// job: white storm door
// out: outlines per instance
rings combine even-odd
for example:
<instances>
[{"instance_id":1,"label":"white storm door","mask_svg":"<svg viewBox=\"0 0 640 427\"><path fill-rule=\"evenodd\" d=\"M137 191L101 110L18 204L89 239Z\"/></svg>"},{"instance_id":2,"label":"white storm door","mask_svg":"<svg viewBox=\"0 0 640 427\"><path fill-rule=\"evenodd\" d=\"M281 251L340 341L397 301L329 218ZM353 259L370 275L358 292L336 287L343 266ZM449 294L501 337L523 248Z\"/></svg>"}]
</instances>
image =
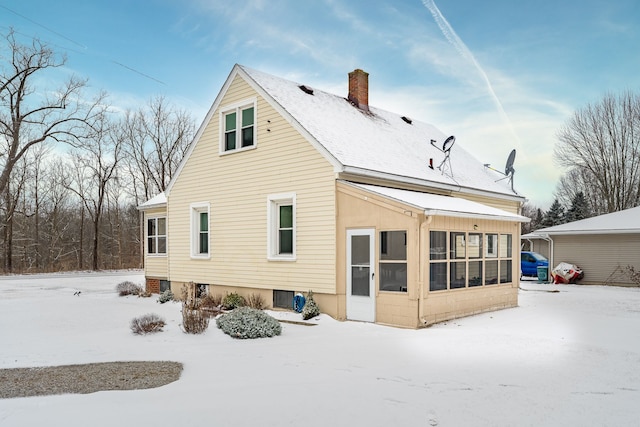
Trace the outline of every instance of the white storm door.
<instances>
[{"instance_id":1,"label":"white storm door","mask_svg":"<svg viewBox=\"0 0 640 427\"><path fill-rule=\"evenodd\" d=\"M347 230L347 270L346 309L347 319L371 322L375 322L375 255L374 251L375 245L375 233L373 229L358 229L354 230Z\"/></svg>"}]
</instances>

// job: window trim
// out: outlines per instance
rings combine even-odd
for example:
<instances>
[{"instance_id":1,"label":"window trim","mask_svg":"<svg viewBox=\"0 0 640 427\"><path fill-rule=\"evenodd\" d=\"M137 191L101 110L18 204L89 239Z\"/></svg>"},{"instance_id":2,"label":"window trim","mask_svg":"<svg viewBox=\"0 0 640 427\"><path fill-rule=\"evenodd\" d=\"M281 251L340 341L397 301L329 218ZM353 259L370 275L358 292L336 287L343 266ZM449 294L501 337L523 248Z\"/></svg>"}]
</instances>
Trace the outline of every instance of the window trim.
<instances>
[{"instance_id":1,"label":"window trim","mask_svg":"<svg viewBox=\"0 0 640 427\"><path fill-rule=\"evenodd\" d=\"M154 215L146 217L145 230L145 244L146 250L145 254L150 257L166 257L168 252L167 221L167 215ZM158 227L158 219L165 219L165 234L162 235L157 233ZM148 231L148 225L150 220L155 220L156 226L155 225L156 234L152 236L149 236ZM158 252L158 237L164 237L165 241L165 252ZM149 252L149 238L154 238L155 242L156 252Z\"/></svg>"},{"instance_id":2,"label":"window trim","mask_svg":"<svg viewBox=\"0 0 640 427\"><path fill-rule=\"evenodd\" d=\"M211 225L210 202L197 202L190 204L190 254L192 259L210 259L211 255ZM199 253L200 235L200 213L204 212L207 212L208 225L207 234L207 253Z\"/></svg>"},{"instance_id":3,"label":"window trim","mask_svg":"<svg viewBox=\"0 0 640 427\"><path fill-rule=\"evenodd\" d=\"M297 246L296 243L297 238L297 223L296 219L297 215L296 198L296 193L283 193L279 194L272 194L267 197L267 259L271 261L296 261ZM278 253L279 249L278 233L279 229L279 207L285 205L292 205L292 254L282 254Z\"/></svg>"},{"instance_id":4,"label":"window trim","mask_svg":"<svg viewBox=\"0 0 640 427\"><path fill-rule=\"evenodd\" d=\"M227 155L243 151L251 150L257 148L257 123L258 121L257 98L253 97L231 104L221 107L219 111L219 155ZM252 107L254 112L253 123L253 144L246 147L242 147L242 111ZM236 113L236 138L236 148L230 150L226 150L226 140L225 136L226 132L226 116L232 113Z\"/></svg>"}]
</instances>

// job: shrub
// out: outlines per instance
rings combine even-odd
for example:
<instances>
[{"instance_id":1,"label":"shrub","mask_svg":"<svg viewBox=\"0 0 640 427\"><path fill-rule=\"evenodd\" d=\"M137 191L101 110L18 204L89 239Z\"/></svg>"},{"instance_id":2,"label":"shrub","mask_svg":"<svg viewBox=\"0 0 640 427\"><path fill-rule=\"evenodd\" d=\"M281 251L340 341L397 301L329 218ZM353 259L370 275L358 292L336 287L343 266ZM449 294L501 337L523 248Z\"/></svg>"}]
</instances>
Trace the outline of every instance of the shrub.
<instances>
[{"instance_id":1,"label":"shrub","mask_svg":"<svg viewBox=\"0 0 640 427\"><path fill-rule=\"evenodd\" d=\"M222 295L212 295L208 294L198 300L197 305L198 309L202 311L209 317L214 317L218 315L221 311L222 299Z\"/></svg>"},{"instance_id":2,"label":"shrub","mask_svg":"<svg viewBox=\"0 0 640 427\"><path fill-rule=\"evenodd\" d=\"M166 303L166 302L174 300L174 296L170 289L167 289L161 293L157 301L158 302L162 304Z\"/></svg>"},{"instance_id":3,"label":"shrub","mask_svg":"<svg viewBox=\"0 0 640 427\"><path fill-rule=\"evenodd\" d=\"M217 327L227 334L234 338L245 339L272 337L281 334L281 325L277 320L266 313L260 310L248 307L239 307L233 311L218 317L216 321Z\"/></svg>"},{"instance_id":4,"label":"shrub","mask_svg":"<svg viewBox=\"0 0 640 427\"><path fill-rule=\"evenodd\" d=\"M139 295L143 293L143 289L141 286L134 283L130 281L125 281L120 283L116 286L116 290L120 296L135 295Z\"/></svg>"},{"instance_id":5,"label":"shrub","mask_svg":"<svg viewBox=\"0 0 640 427\"><path fill-rule=\"evenodd\" d=\"M151 297L152 295L152 293L146 290L142 290L138 295L138 297L147 298Z\"/></svg>"},{"instance_id":6,"label":"shrub","mask_svg":"<svg viewBox=\"0 0 640 427\"><path fill-rule=\"evenodd\" d=\"M209 309L221 307L222 303L222 296L218 294L216 295L207 294L198 301L198 307L203 308Z\"/></svg>"},{"instance_id":7,"label":"shrub","mask_svg":"<svg viewBox=\"0 0 640 427\"><path fill-rule=\"evenodd\" d=\"M262 295L263 294L253 293L247 297L246 301L246 305L249 307L260 310L264 309L266 307L266 303Z\"/></svg>"},{"instance_id":8,"label":"shrub","mask_svg":"<svg viewBox=\"0 0 640 427\"><path fill-rule=\"evenodd\" d=\"M628 265L626 268L627 273L632 282L638 285L640 285L640 271L637 271L632 265Z\"/></svg>"},{"instance_id":9,"label":"shrub","mask_svg":"<svg viewBox=\"0 0 640 427\"><path fill-rule=\"evenodd\" d=\"M223 298L222 303L222 307L226 310L232 310L236 308L246 306L246 302L243 296L242 296L237 293L233 292L233 293L228 294Z\"/></svg>"},{"instance_id":10,"label":"shrub","mask_svg":"<svg viewBox=\"0 0 640 427\"><path fill-rule=\"evenodd\" d=\"M182 325L184 333L195 334L199 334L204 332L207 330L209 323L209 316L201 310L197 308L190 308L186 302L183 302L182 307L182 317L183 321Z\"/></svg>"},{"instance_id":11,"label":"shrub","mask_svg":"<svg viewBox=\"0 0 640 427\"><path fill-rule=\"evenodd\" d=\"M313 298L313 292L310 290L307 297L306 302L302 310L302 319L307 320L319 315L320 314L320 310L317 304Z\"/></svg>"},{"instance_id":12,"label":"shrub","mask_svg":"<svg viewBox=\"0 0 640 427\"><path fill-rule=\"evenodd\" d=\"M149 333L160 332L165 325L165 321L161 317L156 314L147 314L133 319L130 326L133 333L136 334L145 334Z\"/></svg>"}]
</instances>

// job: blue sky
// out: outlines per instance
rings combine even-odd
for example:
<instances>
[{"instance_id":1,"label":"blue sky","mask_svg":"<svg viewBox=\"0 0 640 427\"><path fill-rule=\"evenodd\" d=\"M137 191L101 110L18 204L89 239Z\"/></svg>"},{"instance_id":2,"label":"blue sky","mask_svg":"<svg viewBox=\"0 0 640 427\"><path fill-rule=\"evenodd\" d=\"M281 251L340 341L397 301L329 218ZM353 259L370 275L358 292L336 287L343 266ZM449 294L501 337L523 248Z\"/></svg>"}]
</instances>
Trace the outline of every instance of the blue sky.
<instances>
[{"instance_id":1,"label":"blue sky","mask_svg":"<svg viewBox=\"0 0 640 427\"><path fill-rule=\"evenodd\" d=\"M635 0L532 1L422 0L258 0L248 1L208 0L102 0L0 0L0 30L5 34L11 26L23 37L38 37L69 57L65 68L49 78L56 80L71 73L88 78L92 90L106 90L114 107L136 109L158 94L192 113L199 125L235 62L334 93L347 95L347 73L357 67L369 72L370 104L435 125L483 162L502 170L511 149L517 149L515 187L534 204L544 209L549 207L558 178L565 169L552 160L557 131L577 109L598 101L604 94L640 89L640 3Z\"/></svg>"}]
</instances>

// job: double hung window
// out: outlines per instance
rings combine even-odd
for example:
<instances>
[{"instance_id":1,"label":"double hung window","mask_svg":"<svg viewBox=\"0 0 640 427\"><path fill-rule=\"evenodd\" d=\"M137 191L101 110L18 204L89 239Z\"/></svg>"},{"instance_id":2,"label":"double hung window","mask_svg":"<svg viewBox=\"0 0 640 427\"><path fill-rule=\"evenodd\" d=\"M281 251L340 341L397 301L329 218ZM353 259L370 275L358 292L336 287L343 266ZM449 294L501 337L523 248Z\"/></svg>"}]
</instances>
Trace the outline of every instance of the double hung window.
<instances>
[{"instance_id":1,"label":"double hung window","mask_svg":"<svg viewBox=\"0 0 640 427\"><path fill-rule=\"evenodd\" d=\"M268 197L268 259L277 260L295 260L296 254L296 211L295 194L277 194Z\"/></svg>"},{"instance_id":2,"label":"double hung window","mask_svg":"<svg viewBox=\"0 0 640 427\"><path fill-rule=\"evenodd\" d=\"M210 254L210 233L209 229L210 219L210 209L208 203L196 203L191 205L191 256L195 258L208 258Z\"/></svg>"},{"instance_id":3,"label":"double hung window","mask_svg":"<svg viewBox=\"0 0 640 427\"><path fill-rule=\"evenodd\" d=\"M167 248L166 223L166 217L153 217L147 219L147 254L152 255L165 255Z\"/></svg>"},{"instance_id":4,"label":"double hung window","mask_svg":"<svg viewBox=\"0 0 640 427\"><path fill-rule=\"evenodd\" d=\"M256 103L254 99L243 103L223 108L221 114L221 127L222 131L221 144L221 152L226 153L239 151L247 149L254 148L256 144Z\"/></svg>"}]
</instances>

